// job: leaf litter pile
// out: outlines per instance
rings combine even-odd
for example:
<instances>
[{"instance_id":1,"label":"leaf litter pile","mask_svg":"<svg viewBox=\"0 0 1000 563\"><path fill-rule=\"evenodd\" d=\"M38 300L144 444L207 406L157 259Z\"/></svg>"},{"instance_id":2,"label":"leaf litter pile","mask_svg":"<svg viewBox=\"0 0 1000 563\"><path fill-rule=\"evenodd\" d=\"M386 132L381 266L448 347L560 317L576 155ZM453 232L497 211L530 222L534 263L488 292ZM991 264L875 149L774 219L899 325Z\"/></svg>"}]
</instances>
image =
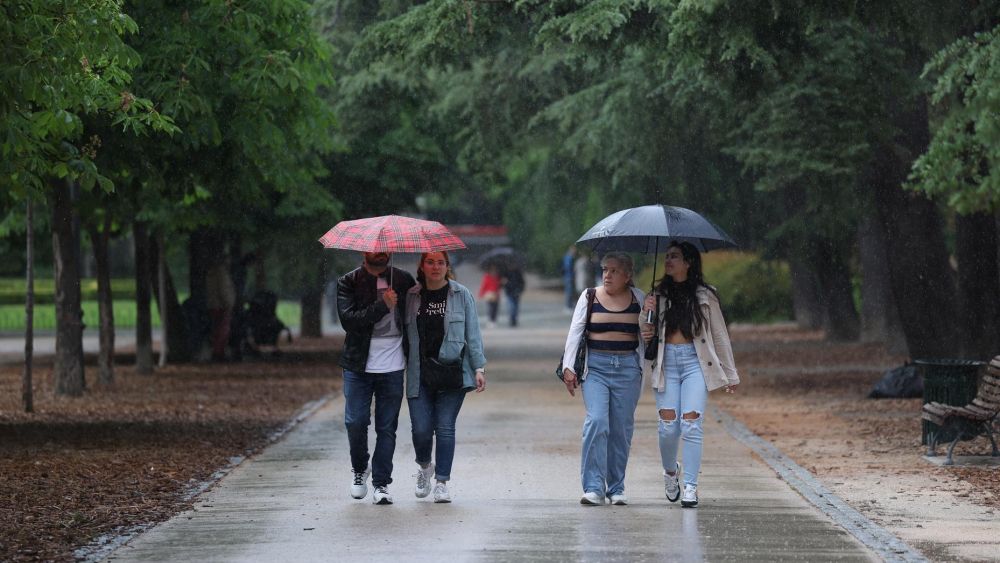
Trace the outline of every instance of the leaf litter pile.
<instances>
[{"instance_id":1,"label":"leaf litter pile","mask_svg":"<svg viewBox=\"0 0 1000 563\"><path fill-rule=\"evenodd\" d=\"M192 493L219 470L262 448L307 404L337 391L342 383L335 356L342 343L333 339L316 339L285 345L281 356L240 363L170 365L148 376L135 374L129 357L119 357L113 386L105 388L95 384L97 368L90 360L86 369L88 390L82 398L54 398L50 359L36 360L34 372L35 413L21 412L21 365L0 366L0 561L73 561L75 550L99 537L164 520L189 507Z\"/></svg>"}]
</instances>

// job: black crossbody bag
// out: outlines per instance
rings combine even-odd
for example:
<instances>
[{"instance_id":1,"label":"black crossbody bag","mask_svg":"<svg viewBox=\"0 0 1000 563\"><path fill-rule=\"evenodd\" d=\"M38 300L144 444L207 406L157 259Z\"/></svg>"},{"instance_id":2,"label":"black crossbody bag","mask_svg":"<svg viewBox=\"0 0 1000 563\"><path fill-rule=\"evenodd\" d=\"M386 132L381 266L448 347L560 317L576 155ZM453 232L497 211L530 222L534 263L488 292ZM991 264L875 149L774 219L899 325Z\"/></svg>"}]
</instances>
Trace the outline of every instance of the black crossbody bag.
<instances>
[{"instance_id":1,"label":"black crossbody bag","mask_svg":"<svg viewBox=\"0 0 1000 563\"><path fill-rule=\"evenodd\" d=\"M422 358L420 377L424 385L431 391L446 391L464 388L464 363L465 349L464 346L456 364L442 364L437 358L427 357Z\"/></svg>"},{"instance_id":2,"label":"black crossbody bag","mask_svg":"<svg viewBox=\"0 0 1000 563\"><path fill-rule=\"evenodd\" d=\"M578 381L585 367L586 359L586 346L589 335L590 321L592 310L596 292L596 288L587 288L587 305L585 329L580 338L576 355L574 359L574 369ZM564 368L562 359L561 357L556 372L556 376L560 381L564 381L563 376Z\"/></svg>"}]
</instances>

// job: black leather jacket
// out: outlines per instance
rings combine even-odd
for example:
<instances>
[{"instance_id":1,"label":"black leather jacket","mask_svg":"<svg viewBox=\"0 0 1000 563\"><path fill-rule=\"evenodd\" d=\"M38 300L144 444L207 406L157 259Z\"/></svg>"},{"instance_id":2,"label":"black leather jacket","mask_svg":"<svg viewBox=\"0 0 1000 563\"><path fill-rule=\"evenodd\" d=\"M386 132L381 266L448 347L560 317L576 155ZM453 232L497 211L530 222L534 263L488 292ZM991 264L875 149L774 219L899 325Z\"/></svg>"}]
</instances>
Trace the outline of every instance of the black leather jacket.
<instances>
[{"instance_id":1,"label":"black leather jacket","mask_svg":"<svg viewBox=\"0 0 1000 563\"><path fill-rule=\"evenodd\" d=\"M388 306L378 297L376 278L362 266L339 278L337 284L337 310L340 321L346 332L344 348L339 361L339 366L354 372L364 372L369 352L371 337L375 323L389 312ZM404 354L409 349L402 323L405 313L405 303L407 291L416 284L411 274L397 268L392 268L392 286L398 297L397 305L399 329L403 334ZM389 280L389 268L381 276Z\"/></svg>"}]
</instances>

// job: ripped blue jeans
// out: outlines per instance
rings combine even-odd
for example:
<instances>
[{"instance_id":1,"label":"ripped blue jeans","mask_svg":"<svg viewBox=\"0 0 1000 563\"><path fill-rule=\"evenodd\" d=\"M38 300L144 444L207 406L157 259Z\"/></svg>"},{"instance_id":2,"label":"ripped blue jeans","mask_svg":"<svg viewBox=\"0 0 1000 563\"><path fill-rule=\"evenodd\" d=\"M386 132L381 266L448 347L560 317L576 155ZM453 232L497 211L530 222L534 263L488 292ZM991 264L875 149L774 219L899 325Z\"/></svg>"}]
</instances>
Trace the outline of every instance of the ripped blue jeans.
<instances>
[{"instance_id":1,"label":"ripped blue jeans","mask_svg":"<svg viewBox=\"0 0 1000 563\"><path fill-rule=\"evenodd\" d=\"M694 344L666 344L665 359L663 364L665 387L662 392L655 392L659 423L659 447L664 470L671 472L675 470L679 446L683 440L683 484L697 485L697 478L701 464L703 444L703 420L708 394L704 377L696 352ZM664 420L665 411L673 411L673 420Z\"/></svg>"}]
</instances>

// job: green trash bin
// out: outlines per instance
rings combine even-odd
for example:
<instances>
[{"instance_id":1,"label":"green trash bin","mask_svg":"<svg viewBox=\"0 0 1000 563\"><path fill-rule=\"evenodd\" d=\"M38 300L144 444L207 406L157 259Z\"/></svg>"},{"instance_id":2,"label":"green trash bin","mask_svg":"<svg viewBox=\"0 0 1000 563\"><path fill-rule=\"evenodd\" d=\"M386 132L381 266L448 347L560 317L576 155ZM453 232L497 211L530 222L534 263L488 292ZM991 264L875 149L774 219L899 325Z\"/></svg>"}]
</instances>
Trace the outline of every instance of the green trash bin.
<instances>
[{"instance_id":1,"label":"green trash bin","mask_svg":"<svg viewBox=\"0 0 1000 563\"><path fill-rule=\"evenodd\" d=\"M980 371L986 362L972 360L950 359L915 359L914 364L918 365L923 377L923 404L934 402L956 406L966 406L976 396ZM939 426L923 419L921 444L927 445L929 433L936 431ZM955 427L959 431L967 434L975 431L974 424L968 423ZM947 435L938 435L937 443L946 443L954 440L955 434L949 431Z\"/></svg>"}]
</instances>

